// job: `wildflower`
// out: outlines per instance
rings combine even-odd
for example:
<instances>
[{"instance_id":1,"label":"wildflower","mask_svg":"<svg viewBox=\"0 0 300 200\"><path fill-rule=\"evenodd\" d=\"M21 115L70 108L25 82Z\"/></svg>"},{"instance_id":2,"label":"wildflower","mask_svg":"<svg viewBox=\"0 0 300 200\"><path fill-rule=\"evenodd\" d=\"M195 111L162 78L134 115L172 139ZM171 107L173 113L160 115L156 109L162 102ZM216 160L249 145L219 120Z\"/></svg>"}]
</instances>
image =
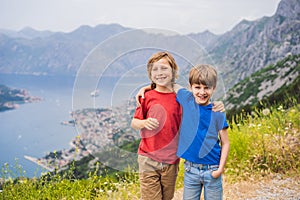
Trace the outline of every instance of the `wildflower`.
<instances>
[{"instance_id":1,"label":"wildflower","mask_svg":"<svg viewBox=\"0 0 300 200\"><path fill-rule=\"evenodd\" d=\"M256 125L252 123L251 124L250 122L249 127L255 127Z\"/></svg>"},{"instance_id":2,"label":"wildflower","mask_svg":"<svg viewBox=\"0 0 300 200\"><path fill-rule=\"evenodd\" d=\"M259 130L262 125L260 124L259 124L258 123L257 127Z\"/></svg>"},{"instance_id":3,"label":"wildflower","mask_svg":"<svg viewBox=\"0 0 300 200\"><path fill-rule=\"evenodd\" d=\"M281 104L277 109L277 110L282 111L284 111L283 106Z\"/></svg>"},{"instance_id":4,"label":"wildflower","mask_svg":"<svg viewBox=\"0 0 300 200\"><path fill-rule=\"evenodd\" d=\"M262 114L266 116L270 114L270 111L267 107L266 109L263 109L262 113L264 113Z\"/></svg>"}]
</instances>

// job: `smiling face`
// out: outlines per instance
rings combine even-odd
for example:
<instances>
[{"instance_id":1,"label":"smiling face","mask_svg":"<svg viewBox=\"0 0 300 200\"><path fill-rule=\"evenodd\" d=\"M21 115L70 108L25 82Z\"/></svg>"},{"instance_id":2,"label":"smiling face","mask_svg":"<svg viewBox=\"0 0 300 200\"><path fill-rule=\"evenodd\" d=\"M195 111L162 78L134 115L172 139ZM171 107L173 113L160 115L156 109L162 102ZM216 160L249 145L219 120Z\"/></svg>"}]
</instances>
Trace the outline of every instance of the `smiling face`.
<instances>
[{"instance_id":1,"label":"smiling face","mask_svg":"<svg viewBox=\"0 0 300 200\"><path fill-rule=\"evenodd\" d=\"M194 67L190 70L189 77L189 81L192 91L194 97L197 104L203 105L207 105L210 103L210 99L212 95L215 90L217 82L217 72L212 66L205 64L199 64Z\"/></svg>"},{"instance_id":2,"label":"smiling face","mask_svg":"<svg viewBox=\"0 0 300 200\"><path fill-rule=\"evenodd\" d=\"M165 91L170 89L172 85L173 75L172 69L167 59L163 58L153 63L151 70L151 79L156 85L156 89L160 91Z\"/></svg>"},{"instance_id":3,"label":"smiling face","mask_svg":"<svg viewBox=\"0 0 300 200\"><path fill-rule=\"evenodd\" d=\"M205 85L201 84L192 84L191 87L192 92L194 97L197 104L205 106L209 104L210 103L210 99L214 91L214 89L213 87L209 87Z\"/></svg>"},{"instance_id":4,"label":"smiling face","mask_svg":"<svg viewBox=\"0 0 300 200\"><path fill-rule=\"evenodd\" d=\"M147 65L147 70L149 79L152 81L151 86L152 89L156 89L157 91L166 92L172 92L173 90L172 85L175 81L175 80L178 76L177 71L178 73L178 67L173 56L170 53L166 52L155 52L149 59Z\"/></svg>"}]
</instances>

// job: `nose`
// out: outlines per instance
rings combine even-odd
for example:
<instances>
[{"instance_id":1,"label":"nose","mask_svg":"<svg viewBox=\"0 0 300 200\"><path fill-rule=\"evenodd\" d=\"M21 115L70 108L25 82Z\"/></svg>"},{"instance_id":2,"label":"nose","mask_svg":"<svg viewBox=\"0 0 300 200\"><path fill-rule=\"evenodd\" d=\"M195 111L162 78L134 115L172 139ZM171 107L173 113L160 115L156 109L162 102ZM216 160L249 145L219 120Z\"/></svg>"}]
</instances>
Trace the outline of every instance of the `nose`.
<instances>
[{"instance_id":1,"label":"nose","mask_svg":"<svg viewBox=\"0 0 300 200\"><path fill-rule=\"evenodd\" d=\"M199 88L198 92L201 94L204 94L205 93L205 89L203 88Z\"/></svg>"},{"instance_id":2,"label":"nose","mask_svg":"<svg viewBox=\"0 0 300 200\"><path fill-rule=\"evenodd\" d=\"M162 73L162 69L160 68L158 68L158 74L161 74Z\"/></svg>"},{"instance_id":3,"label":"nose","mask_svg":"<svg viewBox=\"0 0 300 200\"><path fill-rule=\"evenodd\" d=\"M157 69L156 73L155 71L156 75L162 75L163 74L163 70L161 69Z\"/></svg>"}]
</instances>

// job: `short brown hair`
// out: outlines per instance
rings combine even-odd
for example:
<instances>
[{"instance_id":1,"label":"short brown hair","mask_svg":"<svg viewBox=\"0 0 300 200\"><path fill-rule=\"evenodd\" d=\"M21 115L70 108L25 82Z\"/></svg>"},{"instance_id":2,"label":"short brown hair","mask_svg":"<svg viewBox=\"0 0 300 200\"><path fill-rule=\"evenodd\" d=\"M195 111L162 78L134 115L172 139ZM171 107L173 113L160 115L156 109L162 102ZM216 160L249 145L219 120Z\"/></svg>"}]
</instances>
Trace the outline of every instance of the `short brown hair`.
<instances>
[{"instance_id":1,"label":"short brown hair","mask_svg":"<svg viewBox=\"0 0 300 200\"><path fill-rule=\"evenodd\" d=\"M176 83L175 82L175 78L176 80L178 77L178 69L179 69L173 56L168 52L155 52L149 59L147 65L147 70L149 79L151 80L151 72L153 65L153 63L158 61L163 58L167 60L172 69L172 82ZM152 84L152 88L155 88L155 84L153 82Z\"/></svg>"},{"instance_id":2,"label":"short brown hair","mask_svg":"<svg viewBox=\"0 0 300 200\"><path fill-rule=\"evenodd\" d=\"M191 69L189 75L189 81L190 85L197 84L202 84L207 86L208 87L216 88L217 82L217 72L215 68L210 65L206 64L198 64Z\"/></svg>"}]
</instances>

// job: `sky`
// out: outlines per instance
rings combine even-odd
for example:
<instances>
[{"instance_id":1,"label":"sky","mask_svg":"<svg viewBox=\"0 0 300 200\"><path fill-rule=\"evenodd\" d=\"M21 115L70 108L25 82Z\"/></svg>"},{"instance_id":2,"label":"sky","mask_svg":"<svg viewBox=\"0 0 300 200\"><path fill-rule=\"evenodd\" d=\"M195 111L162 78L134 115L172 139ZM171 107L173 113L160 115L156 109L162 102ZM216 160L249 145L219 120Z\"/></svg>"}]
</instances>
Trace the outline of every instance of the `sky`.
<instances>
[{"instance_id":1,"label":"sky","mask_svg":"<svg viewBox=\"0 0 300 200\"><path fill-rule=\"evenodd\" d=\"M216 34L222 34L230 30L243 19L251 20L256 20L264 16L270 16L274 15L280 0L180 0L0 0L0 29L6 29L18 31L25 27L30 27L40 31L45 30L66 32L70 32L83 25L88 25L93 27L100 24L106 24L117 23L125 27L132 28L153 28L169 30L180 34L197 33L208 30Z\"/></svg>"}]
</instances>

